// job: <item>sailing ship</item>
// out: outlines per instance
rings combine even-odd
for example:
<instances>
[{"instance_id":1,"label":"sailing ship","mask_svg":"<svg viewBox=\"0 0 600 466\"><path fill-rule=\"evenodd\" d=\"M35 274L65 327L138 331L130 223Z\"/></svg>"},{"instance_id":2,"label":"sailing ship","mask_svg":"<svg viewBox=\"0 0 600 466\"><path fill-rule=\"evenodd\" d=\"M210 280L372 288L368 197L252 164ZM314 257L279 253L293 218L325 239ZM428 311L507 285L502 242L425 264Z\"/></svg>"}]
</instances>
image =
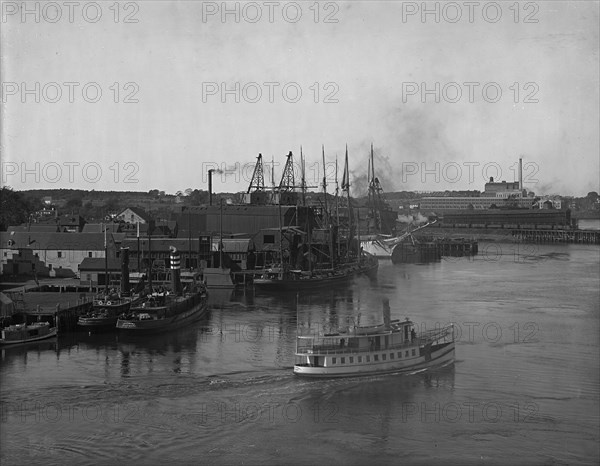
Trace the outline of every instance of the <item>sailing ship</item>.
<instances>
[{"instance_id":1,"label":"sailing ship","mask_svg":"<svg viewBox=\"0 0 600 466\"><path fill-rule=\"evenodd\" d=\"M413 323L407 317L405 321L390 320L389 300L384 299L384 323L376 326L364 326L356 325L334 333L302 335L298 334L295 356L294 374L309 377L341 377L409 372L447 365L454 362L455 346L452 325L416 334Z\"/></svg>"},{"instance_id":2,"label":"sailing ship","mask_svg":"<svg viewBox=\"0 0 600 466\"><path fill-rule=\"evenodd\" d=\"M154 291L143 299L141 303L131 307L129 311L120 315L115 326L123 333L132 334L139 334L163 332L182 327L203 316L208 308L208 294L205 283L197 280L188 284L182 289L180 278L180 255L176 248L172 247L170 261L172 282L170 290L163 289Z\"/></svg>"},{"instance_id":3,"label":"sailing ship","mask_svg":"<svg viewBox=\"0 0 600 466\"><path fill-rule=\"evenodd\" d=\"M347 283L356 276L361 274L366 275L372 278L376 275L378 268L378 262L376 257L363 252L361 260L340 265L332 269L319 269L308 271L290 269L285 267L273 267L266 270L260 278L254 278L254 286L258 289L276 291L303 290Z\"/></svg>"},{"instance_id":4,"label":"sailing ship","mask_svg":"<svg viewBox=\"0 0 600 466\"><path fill-rule=\"evenodd\" d=\"M37 322L30 324L25 323L21 324L11 325L2 329L0 341L0 345L7 345L25 343L52 338L57 335L57 327L50 327L49 322Z\"/></svg>"},{"instance_id":5,"label":"sailing ship","mask_svg":"<svg viewBox=\"0 0 600 466\"><path fill-rule=\"evenodd\" d=\"M321 250L322 255L327 256L329 262L313 264L312 225L312 215L308 215L306 225L308 244L308 270L292 267L284 261L283 239L284 235L280 212L279 219L280 241L280 249L279 254L281 259L279 263L265 270L253 279L254 287L261 290L278 291L297 290L317 288L348 282L357 275L364 274L372 277L376 275L378 268L378 261L376 257L364 251L351 251L352 217L349 190L348 152L346 147L345 165L342 186L348 197L348 239L345 257L336 257L333 241L332 231L339 229L339 212L336 221L329 212L327 206L327 179L323 176L323 209L324 237L328 238L328 245ZM280 186L279 195L281 200L283 190L289 190L295 188L292 166L292 154L290 151ZM302 183L301 181L302 197L304 201L306 188L304 170L304 160L301 153ZM323 147L323 165L325 168L325 156ZM356 245L360 248L360 241L355 241Z\"/></svg>"},{"instance_id":6,"label":"sailing ship","mask_svg":"<svg viewBox=\"0 0 600 466\"><path fill-rule=\"evenodd\" d=\"M392 258L393 253L395 248L409 238L414 241L412 237L412 234L437 222L433 220L410 230L398 236L384 235L365 235L361 241L361 246L363 250L379 258Z\"/></svg>"},{"instance_id":7,"label":"sailing ship","mask_svg":"<svg viewBox=\"0 0 600 466\"><path fill-rule=\"evenodd\" d=\"M371 143L371 149L368 167L368 196L369 216L367 220L367 235L362 237L361 246L364 250L377 257L391 259L395 249L397 249L397 255L404 250L402 244L405 240L410 239L414 248L418 252L418 246L415 246L415 242L412 234L435 223L437 220L429 221L412 229L410 224L405 233L398 235L396 232L396 222L397 214L389 205L383 197L383 189L379 180L375 175L373 146Z\"/></svg>"},{"instance_id":8,"label":"sailing ship","mask_svg":"<svg viewBox=\"0 0 600 466\"><path fill-rule=\"evenodd\" d=\"M378 177L375 176L374 155L373 144L371 144L371 148L368 166L368 204L369 212L367 220L367 234L378 234L390 236L395 236L396 232L396 228L397 212L385 200L383 194L383 188Z\"/></svg>"}]
</instances>

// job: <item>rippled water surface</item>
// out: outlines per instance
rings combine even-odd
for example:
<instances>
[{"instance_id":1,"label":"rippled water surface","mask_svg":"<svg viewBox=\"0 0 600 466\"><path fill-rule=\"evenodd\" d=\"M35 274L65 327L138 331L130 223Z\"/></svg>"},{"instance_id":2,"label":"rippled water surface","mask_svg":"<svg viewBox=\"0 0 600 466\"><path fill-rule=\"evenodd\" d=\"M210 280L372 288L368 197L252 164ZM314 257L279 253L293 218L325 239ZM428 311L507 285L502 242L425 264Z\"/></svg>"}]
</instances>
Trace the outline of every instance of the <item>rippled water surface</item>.
<instances>
[{"instance_id":1,"label":"rippled water surface","mask_svg":"<svg viewBox=\"0 0 600 466\"><path fill-rule=\"evenodd\" d=\"M600 249L595 246L522 246L490 244L480 246L481 253L475 260L453 259L426 265L395 265L381 260L376 283L360 277L352 286L296 295L212 292L209 315L183 330L160 336L121 338L116 335L62 334L57 341L1 349L1 464L210 464L597 464L599 460L599 283ZM310 381L292 376L296 327L342 328L360 313L362 325L381 322L381 297L389 297L394 318L410 317L422 330L454 321L457 341L456 362L451 366L413 374Z\"/></svg>"}]
</instances>

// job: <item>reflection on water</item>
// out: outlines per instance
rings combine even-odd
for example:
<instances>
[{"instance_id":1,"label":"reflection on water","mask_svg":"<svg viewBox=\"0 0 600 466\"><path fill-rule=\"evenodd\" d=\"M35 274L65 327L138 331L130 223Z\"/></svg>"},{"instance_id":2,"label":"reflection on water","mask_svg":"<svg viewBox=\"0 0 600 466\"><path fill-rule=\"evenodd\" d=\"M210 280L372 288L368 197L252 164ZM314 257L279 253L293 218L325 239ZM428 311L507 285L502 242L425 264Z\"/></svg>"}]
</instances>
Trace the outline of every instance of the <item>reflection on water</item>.
<instances>
[{"instance_id":1,"label":"reflection on water","mask_svg":"<svg viewBox=\"0 0 600 466\"><path fill-rule=\"evenodd\" d=\"M198 462L279 464L289 462L304 464L328 463L431 464L447 457L462 465L485 461L500 465L508 457L530 464L575 463L598 460L599 334L598 247L570 245L539 247L534 261L503 253L493 260L455 260L425 265L395 265L381 261L377 283L358 277L351 286L299 293L260 294L249 290L212 290L208 315L187 327L164 335L125 338L115 333L60 335L57 340L1 349L2 403L2 464L34 464L59 460L64 464L161 463L177 458L183 464ZM454 365L420 373L318 380L296 378L292 373L297 326L325 329L343 327L360 315L362 325L381 323L382 296L390 299L393 319L409 317L424 329L436 323L455 322L460 331Z\"/></svg>"}]
</instances>

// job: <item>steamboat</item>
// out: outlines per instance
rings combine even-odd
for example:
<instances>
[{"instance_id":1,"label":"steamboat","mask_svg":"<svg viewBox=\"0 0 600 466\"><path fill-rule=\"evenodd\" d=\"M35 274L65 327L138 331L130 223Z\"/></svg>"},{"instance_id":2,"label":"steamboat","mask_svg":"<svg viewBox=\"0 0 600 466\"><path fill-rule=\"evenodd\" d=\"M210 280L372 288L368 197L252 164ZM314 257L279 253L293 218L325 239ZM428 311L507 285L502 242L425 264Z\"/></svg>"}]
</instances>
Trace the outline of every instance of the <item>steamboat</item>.
<instances>
[{"instance_id":1,"label":"steamboat","mask_svg":"<svg viewBox=\"0 0 600 466\"><path fill-rule=\"evenodd\" d=\"M118 316L128 311L132 305L136 305L142 299L138 296L130 297L119 296L115 291L113 294L100 296L93 300L93 306L92 310L82 315L78 319L78 326L83 329L89 332L97 332L115 329L118 318Z\"/></svg>"},{"instance_id":2,"label":"steamboat","mask_svg":"<svg viewBox=\"0 0 600 466\"><path fill-rule=\"evenodd\" d=\"M180 328L201 317L205 314L208 306L208 295L205 284L195 277L193 282L188 284L182 289L180 278L180 255L176 248L171 248L171 271L172 285L170 290L162 289L151 293L138 305L131 307L128 312L121 314L117 319L116 328L123 333L133 334L158 333Z\"/></svg>"},{"instance_id":3,"label":"steamboat","mask_svg":"<svg viewBox=\"0 0 600 466\"><path fill-rule=\"evenodd\" d=\"M412 322L408 318L404 321L390 320L390 308L387 298L384 302L384 324L372 326L355 326L340 332L317 335L298 335L295 357L294 374L307 377L343 377L408 372L454 363L455 346L452 325L433 330L417 333Z\"/></svg>"}]
</instances>

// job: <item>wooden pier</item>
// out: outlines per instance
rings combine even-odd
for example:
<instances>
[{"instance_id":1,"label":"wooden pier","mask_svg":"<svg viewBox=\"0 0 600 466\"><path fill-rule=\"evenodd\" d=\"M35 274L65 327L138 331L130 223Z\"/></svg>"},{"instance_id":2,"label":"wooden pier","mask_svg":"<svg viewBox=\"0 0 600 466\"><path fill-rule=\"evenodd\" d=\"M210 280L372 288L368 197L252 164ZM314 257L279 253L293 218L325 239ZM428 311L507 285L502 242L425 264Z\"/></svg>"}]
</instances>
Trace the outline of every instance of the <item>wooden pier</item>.
<instances>
[{"instance_id":1,"label":"wooden pier","mask_svg":"<svg viewBox=\"0 0 600 466\"><path fill-rule=\"evenodd\" d=\"M588 244L600 244L600 231L594 230L556 230L520 229L518 230L512 230L512 237L519 242L534 243L565 243Z\"/></svg>"},{"instance_id":2,"label":"wooden pier","mask_svg":"<svg viewBox=\"0 0 600 466\"><path fill-rule=\"evenodd\" d=\"M4 292L13 302L15 307L12 315L5 319L10 319L19 323L26 321L28 323L39 321L46 321L57 326L59 333L65 333L77 330L77 323L79 316L91 310L93 305L93 297L84 293L33 292L13 291Z\"/></svg>"},{"instance_id":3,"label":"wooden pier","mask_svg":"<svg viewBox=\"0 0 600 466\"><path fill-rule=\"evenodd\" d=\"M478 242L473 240L468 240L455 238L453 239L440 239L436 240L441 257L442 256L461 257L475 255L478 253Z\"/></svg>"}]
</instances>

